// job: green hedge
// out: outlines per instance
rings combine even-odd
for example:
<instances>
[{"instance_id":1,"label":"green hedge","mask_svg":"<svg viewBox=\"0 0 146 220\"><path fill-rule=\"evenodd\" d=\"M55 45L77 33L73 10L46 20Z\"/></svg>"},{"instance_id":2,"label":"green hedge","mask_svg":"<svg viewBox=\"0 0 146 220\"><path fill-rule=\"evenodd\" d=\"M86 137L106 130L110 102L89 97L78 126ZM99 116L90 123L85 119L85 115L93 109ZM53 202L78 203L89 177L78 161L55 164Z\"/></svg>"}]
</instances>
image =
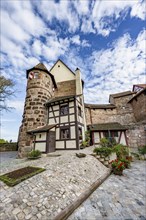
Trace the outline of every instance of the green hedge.
<instances>
[{"instance_id":1,"label":"green hedge","mask_svg":"<svg viewBox=\"0 0 146 220\"><path fill-rule=\"evenodd\" d=\"M17 142L12 142L14 143L0 143L0 152L11 151L17 151L18 150L17 147Z\"/></svg>"}]
</instances>

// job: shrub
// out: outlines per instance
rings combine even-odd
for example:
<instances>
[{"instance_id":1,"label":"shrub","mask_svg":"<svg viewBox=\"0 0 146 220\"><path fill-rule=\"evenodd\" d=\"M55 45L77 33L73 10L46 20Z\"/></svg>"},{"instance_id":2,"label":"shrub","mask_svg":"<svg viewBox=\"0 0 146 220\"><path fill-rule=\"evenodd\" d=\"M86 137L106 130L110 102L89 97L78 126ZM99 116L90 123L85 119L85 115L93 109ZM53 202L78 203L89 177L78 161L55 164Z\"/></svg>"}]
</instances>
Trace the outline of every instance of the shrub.
<instances>
[{"instance_id":1,"label":"shrub","mask_svg":"<svg viewBox=\"0 0 146 220\"><path fill-rule=\"evenodd\" d=\"M112 147L116 145L117 144L115 139L113 138L105 138L105 137L101 139L99 144L100 144L101 147Z\"/></svg>"},{"instance_id":2,"label":"shrub","mask_svg":"<svg viewBox=\"0 0 146 220\"><path fill-rule=\"evenodd\" d=\"M99 148L95 148L94 151L95 153L101 155L105 157L109 156L112 152L112 149L111 148L101 147Z\"/></svg>"},{"instance_id":3,"label":"shrub","mask_svg":"<svg viewBox=\"0 0 146 220\"><path fill-rule=\"evenodd\" d=\"M128 157L129 153L129 148L126 146L122 144L117 144L113 149L114 153L115 151L118 159L126 158L127 155Z\"/></svg>"},{"instance_id":4,"label":"shrub","mask_svg":"<svg viewBox=\"0 0 146 220\"><path fill-rule=\"evenodd\" d=\"M82 148L88 147L88 142L86 141L82 141L82 142L80 146Z\"/></svg>"},{"instance_id":5,"label":"shrub","mask_svg":"<svg viewBox=\"0 0 146 220\"><path fill-rule=\"evenodd\" d=\"M32 151L28 153L28 158L33 158L31 159L36 158L37 158L41 156L41 152L38 150L32 150Z\"/></svg>"},{"instance_id":6,"label":"shrub","mask_svg":"<svg viewBox=\"0 0 146 220\"><path fill-rule=\"evenodd\" d=\"M125 167L126 168L130 168L130 160L122 158L123 159L119 159L122 160L120 161L124 163Z\"/></svg>"},{"instance_id":7,"label":"shrub","mask_svg":"<svg viewBox=\"0 0 146 220\"><path fill-rule=\"evenodd\" d=\"M85 141L87 142L87 146L90 146L90 131L86 131L85 134Z\"/></svg>"},{"instance_id":8,"label":"shrub","mask_svg":"<svg viewBox=\"0 0 146 220\"><path fill-rule=\"evenodd\" d=\"M139 153L143 155L146 154L146 145L142 146L138 148Z\"/></svg>"},{"instance_id":9,"label":"shrub","mask_svg":"<svg viewBox=\"0 0 146 220\"><path fill-rule=\"evenodd\" d=\"M110 162L111 164L112 170L114 174L122 175L123 170L125 169L125 165L124 162L120 161L122 160L115 159L117 160L114 160Z\"/></svg>"}]
</instances>

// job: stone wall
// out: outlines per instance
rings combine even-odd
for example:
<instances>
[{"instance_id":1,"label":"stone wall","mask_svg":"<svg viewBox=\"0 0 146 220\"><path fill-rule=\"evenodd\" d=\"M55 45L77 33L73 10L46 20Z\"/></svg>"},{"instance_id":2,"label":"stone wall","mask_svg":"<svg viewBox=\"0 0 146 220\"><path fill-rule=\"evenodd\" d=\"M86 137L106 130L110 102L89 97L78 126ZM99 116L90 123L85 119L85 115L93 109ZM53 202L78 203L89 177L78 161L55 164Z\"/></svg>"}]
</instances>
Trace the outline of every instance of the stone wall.
<instances>
[{"instance_id":1,"label":"stone wall","mask_svg":"<svg viewBox=\"0 0 146 220\"><path fill-rule=\"evenodd\" d=\"M55 90L54 97L59 97L66 96L75 95L76 93L76 81L74 80L69 80L71 81L58 82L57 85L57 89Z\"/></svg>"},{"instance_id":2,"label":"stone wall","mask_svg":"<svg viewBox=\"0 0 146 220\"><path fill-rule=\"evenodd\" d=\"M0 143L0 152L11 151L17 151L18 150L17 147L17 142L12 142L14 143Z\"/></svg>"},{"instance_id":3,"label":"stone wall","mask_svg":"<svg viewBox=\"0 0 146 220\"><path fill-rule=\"evenodd\" d=\"M140 123L138 124L134 124L129 126L127 131L126 132L127 137L130 148L132 152L136 152L138 151L138 147L142 146L146 144L146 131L144 129L146 125L146 123Z\"/></svg>"},{"instance_id":4,"label":"stone wall","mask_svg":"<svg viewBox=\"0 0 146 220\"><path fill-rule=\"evenodd\" d=\"M26 92L26 96L24 110L22 122L22 125L20 126L19 133L18 141L19 151L19 156L22 157L26 155L27 151L31 151L31 145L33 138L34 137L28 134L27 135L27 131L34 128L45 125L47 122L47 110L44 104L54 95L53 90L53 84L50 76L45 72L40 70L40 72L39 70L40 76L37 80L36 78L32 79L28 79Z\"/></svg>"},{"instance_id":5,"label":"stone wall","mask_svg":"<svg viewBox=\"0 0 146 220\"><path fill-rule=\"evenodd\" d=\"M128 95L126 96L113 98L112 101L116 107L115 109L107 109L85 108L85 113L86 117L87 125L92 124L104 123L113 122L117 122L121 124L126 126L128 129L126 133L126 134L128 138L128 143L130 147L133 152L137 151L139 146L144 145L146 142L146 132L144 131L144 127L146 127L146 116L146 105L143 104L146 103L145 97L144 95L138 98L137 97L137 102L133 99L132 105L127 102L131 99L132 95ZM144 121L138 122L138 120L142 120Z\"/></svg>"},{"instance_id":6,"label":"stone wall","mask_svg":"<svg viewBox=\"0 0 146 220\"><path fill-rule=\"evenodd\" d=\"M135 98L130 102L133 108L134 114L137 121L141 121L146 119L146 94L143 93L141 94Z\"/></svg>"}]
</instances>

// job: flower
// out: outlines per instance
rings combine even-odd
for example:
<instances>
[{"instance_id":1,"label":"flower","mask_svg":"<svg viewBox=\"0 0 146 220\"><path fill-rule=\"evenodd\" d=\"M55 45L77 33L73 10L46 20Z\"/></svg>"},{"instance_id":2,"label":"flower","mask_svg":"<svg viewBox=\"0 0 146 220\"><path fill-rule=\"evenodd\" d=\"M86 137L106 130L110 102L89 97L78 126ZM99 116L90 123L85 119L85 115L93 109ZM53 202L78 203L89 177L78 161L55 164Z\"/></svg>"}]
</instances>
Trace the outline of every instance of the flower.
<instances>
[{"instance_id":1,"label":"flower","mask_svg":"<svg viewBox=\"0 0 146 220\"><path fill-rule=\"evenodd\" d=\"M114 170L118 170L123 171L125 169L125 165L124 162L121 161L117 159L116 160L112 160L111 163L111 165Z\"/></svg>"}]
</instances>

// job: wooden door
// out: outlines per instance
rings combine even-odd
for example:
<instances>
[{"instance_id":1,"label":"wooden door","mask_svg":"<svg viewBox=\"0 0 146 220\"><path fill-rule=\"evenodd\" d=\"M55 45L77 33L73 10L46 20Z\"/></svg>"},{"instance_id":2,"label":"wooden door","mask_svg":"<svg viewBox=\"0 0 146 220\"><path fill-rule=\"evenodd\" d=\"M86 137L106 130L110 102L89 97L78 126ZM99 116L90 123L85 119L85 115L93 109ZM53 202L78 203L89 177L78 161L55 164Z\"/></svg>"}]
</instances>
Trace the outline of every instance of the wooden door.
<instances>
[{"instance_id":1,"label":"wooden door","mask_svg":"<svg viewBox=\"0 0 146 220\"><path fill-rule=\"evenodd\" d=\"M49 131L48 135L47 146L47 153L50 153L55 151L55 131Z\"/></svg>"}]
</instances>

